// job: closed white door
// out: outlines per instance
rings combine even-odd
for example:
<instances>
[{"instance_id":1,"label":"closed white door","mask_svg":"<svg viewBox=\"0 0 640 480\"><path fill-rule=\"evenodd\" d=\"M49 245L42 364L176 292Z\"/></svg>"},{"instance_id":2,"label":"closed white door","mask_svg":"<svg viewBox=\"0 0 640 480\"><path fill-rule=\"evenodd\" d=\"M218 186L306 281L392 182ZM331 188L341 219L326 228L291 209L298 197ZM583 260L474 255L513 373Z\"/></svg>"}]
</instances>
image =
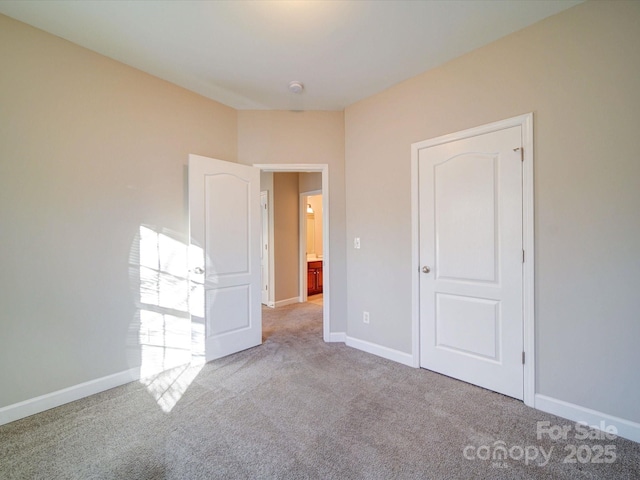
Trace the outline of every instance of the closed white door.
<instances>
[{"instance_id":1,"label":"closed white door","mask_svg":"<svg viewBox=\"0 0 640 480\"><path fill-rule=\"evenodd\" d=\"M268 202L268 191L263 191L260 196L261 212L261 295L261 303L268 306L269 300L269 225Z\"/></svg>"},{"instance_id":2,"label":"closed white door","mask_svg":"<svg viewBox=\"0 0 640 480\"><path fill-rule=\"evenodd\" d=\"M189 166L190 261L191 277L195 284L202 285L205 345L205 360L209 361L261 344L262 340L261 315L261 287L260 245L261 229L260 198L260 171L256 168L195 155L189 155Z\"/></svg>"},{"instance_id":3,"label":"closed white door","mask_svg":"<svg viewBox=\"0 0 640 480\"><path fill-rule=\"evenodd\" d=\"M420 149L418 153L419 184L420 286L420 362L422 367L516 398L523 399L523 303L522 194L521 127L517 126L485 134Z\"/></svg>"}]
</instances>

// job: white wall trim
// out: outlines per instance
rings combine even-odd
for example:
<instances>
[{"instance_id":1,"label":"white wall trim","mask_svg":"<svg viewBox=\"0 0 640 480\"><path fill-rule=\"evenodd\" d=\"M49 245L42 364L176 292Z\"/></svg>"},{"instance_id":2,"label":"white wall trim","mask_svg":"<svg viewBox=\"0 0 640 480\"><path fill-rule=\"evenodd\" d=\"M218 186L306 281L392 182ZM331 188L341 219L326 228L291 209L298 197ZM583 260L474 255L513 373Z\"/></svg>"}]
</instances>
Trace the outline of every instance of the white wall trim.
<instances>
[{"instance_id":1,"label":"white wall trim","mask_svg":"<svg viewBox=\"0 0 640 480\"><path fill-rule=\"evenodd\" d=\"M335 343L339 342L344 343L346 342L346 332L331 332L328 342L333 342Z\"/></svg>"},{"instance_id":2,"label":"white wall trim","mask_svg":"<svg viewBox=\"0 0 640 480\"><path fill-rule=\"evenodd\" d=\"M347 346L361 350L371 354L409 366L413 367L413 355L393 349L366 341L347 336L345 342Z\"/></svg>"},{"instance_id":3,"label":"white wall trim","mask_svg":"<svg viewBox=\"0 0 640 480\"><path fill-rule=\"evenodd\" d=\"M27 400L0 408L0 425L2 425L72 402L133 381L139 380L140 376L140 368L138 367L89 381Z\"/></svg>"},{"instance_id":4,"label":"white wall trim","mask_svg":"<svg viewBox=\"0 0 640 480\"><path fill-rule=\"evenodd\" d=\"M640 423L635 422L617 417L584 407L543 395L535 394L535 401L536 409L568 419L577 422L586 422L590 425L598 427L603 421L605 426L613 425L617 430L617 435L636 442L640 442Z\"/></svg>"},{"instance_id":5,"label":"white wall trim","mask_svg":"<svg viewBox=\"0 0 640 480\"><path fill-rule=\"evenodd\" d=\"M523 164L523 248L525 252L525 260L523 267L523 346L526 357L524 368L524 383L523 400L525 404L535 408L536 381L535 371L536 359L535 326L535 250L534 245L535 241L534 230L534 175L533 126L533 112L516 118L522 126Z\"/></svg>"},{"instance_id":6,"label":"white wall trim","mask_svg":"<svg viewBox=\"0 0 640 480\"><path fill-rule=\"evenodd\" d=\"M420 277L419 236L419 198L418 151L422 149L515 126L522 126L523 165L523 247L526 253L523 271L523 347L526 354L526 361L523 372L523 398L526 405L535 408L535 375L536 353L535 342L534 277L534 197L533 180L533 112L485 125L411 144L411 188L412 234L412 355L411 365L417 368L420 364L420 356L419 331L420 327L419 314L420 309L419 286Z\"/></svg>"},{"instance_id":7,"label":"white wall trim","mask_svg":"<svg viewBox=\"0 0 640 480\"><path fill-rule=\"evenodd\" d=\"M267 220L266 231L267 229L266 250L267 288L267 296L266 303L261 303L264 305L273 307L273 296L274 284L272 271L273 257L272 239L273 235L272 208L269 190L261 190L260 194L261 198L261 205L263 197L265 198ZM261 246L261 254L263 257L263 262L265 262L264 256L265 254L263 249L264 245L264 238L262 238L263 242ZM265 227L264 222L263 221L262 232L264 235ZM262 204L261 207L261 213L264 221L264 212L262 212ZM261 278L261 290L264 285L262 282L263 278Z\"/></svg>"},{"instance_id":8,"label":"white wall trim","mask_svg":"<svg viewBox=\"0 0 640 480\"><path fill-rule=\"evenodd\" d=\"M330 279L331 275L330 234L330 201L329 178L329 164L252 164L256 167L265 172L319 172L322 174L323 238L323 338L325 342L329 342L331 335L330 317L331 285Z\"/></svg>"},{"instance_id":9,"label":"white wall trim","mask_svg":"<svg viewBox=\"0 0 640 480\"><path fill-rule=\"evenodd\" d=\"M300 297L291 297L291 298L280 300L275 302L274 307L276 308L301 302Z\"/></svg>"}]
</instances>

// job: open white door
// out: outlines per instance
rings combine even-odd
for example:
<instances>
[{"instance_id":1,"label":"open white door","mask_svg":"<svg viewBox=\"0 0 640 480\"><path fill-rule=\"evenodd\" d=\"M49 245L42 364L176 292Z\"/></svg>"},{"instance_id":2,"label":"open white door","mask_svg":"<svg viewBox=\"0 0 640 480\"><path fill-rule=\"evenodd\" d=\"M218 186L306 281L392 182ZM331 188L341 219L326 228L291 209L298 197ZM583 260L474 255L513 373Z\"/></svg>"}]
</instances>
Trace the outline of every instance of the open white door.
<instances>
[{"instance_id":1,"label":"open white door","mask_svg":"<svg viewBox=\"0 0 640 480\"><path fill-rule=\"evenodd\" d=\"M261 229L260 202L260 169L191 154L189 158L189 205L191 253L190 258L191 278L195 284L203 284L204 310L205 360L209 361L261 344L262 340L261 313L261 287L260 243Z\"/></svg>"}]
</instances>

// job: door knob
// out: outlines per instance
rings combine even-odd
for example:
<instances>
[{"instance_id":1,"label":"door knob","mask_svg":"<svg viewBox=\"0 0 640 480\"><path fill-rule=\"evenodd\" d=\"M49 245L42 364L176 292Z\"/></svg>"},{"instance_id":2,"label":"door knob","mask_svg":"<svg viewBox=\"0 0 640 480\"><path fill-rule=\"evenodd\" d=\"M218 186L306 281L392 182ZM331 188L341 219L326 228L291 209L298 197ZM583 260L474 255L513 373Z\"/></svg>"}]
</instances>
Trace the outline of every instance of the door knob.
<instances>
[{"instance_id":1,"label":"door knob","mask_svg":"<svg viewBox=\"0 0 640 480\"><path fill-rule=\"evenodd\" d=\"M195 267L193 271L196 274L202 274L204 273L204 269L201 267Z\"/></svg>"},{"instance_id":2,"label":"door knob","mask_svg":"<svg viewBox=\"0 0 640 480\"><path fill-rule=\"evenodd\" d=\"M429 273L430 273L430 267L428 266L423 266L422 268L422 272L426 274Z\"/></svg>"}]
</instances>

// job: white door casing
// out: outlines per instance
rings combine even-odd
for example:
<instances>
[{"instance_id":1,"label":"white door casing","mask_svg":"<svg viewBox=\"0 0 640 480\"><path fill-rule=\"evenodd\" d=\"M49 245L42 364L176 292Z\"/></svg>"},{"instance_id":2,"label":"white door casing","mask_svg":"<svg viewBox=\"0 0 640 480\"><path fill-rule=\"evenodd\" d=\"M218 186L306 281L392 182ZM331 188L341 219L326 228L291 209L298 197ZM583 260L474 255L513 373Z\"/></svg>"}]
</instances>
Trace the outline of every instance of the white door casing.
<instances>
[{"instance_id":1,"label":"white door casing","mask_svg":"<svg viewBox=\"0 0 640 480\"><path fill-rule=\"evenodd\" d=\"M200 252L190 256L190 266L192 278L197 281L200 275L204 287L205 359L209 361L261 344L262 338L261 313L261 287L260 247L261 227L260 200L260 169L192 154L189 158L189 206L191 251Z\"/></svg>"},{"instance_id":2,"label":"white door casing","mask_svg":"<svg viewBox=\"0 0 640 480\"><path fill-rule=\"evenodd\" d=\"M326 164L254 164L254 166L265 172L317 172L322 174L322 190L323 198L322 202L323 210L323 229L322 233L323 241L323 338L325 342L344 342L345 334L342 332L332 332L330 322L331 316L331 275L332 267L330 243L330 201L329 166ZM301 268L305 267L301 259Z\"/></svg>"},{"instance_id":3,"label":"white door casing","mask_svg":"<svg viewBox=\"0 0 640 480\"><path fill-rule=\"evenodd\" d=\"M261 265L261 303L268 306L269 304L269 232L269 220L268 197L268 191L262 191L260 194L261 218L261 245L260 249Z\"/></svg>"},{"instance_id":4,"label":"white door casing","mask_svg":"<svg viewBox=\"0 0 640 480\"><path fill-rule=\"evenodd\" d=\"M523 204L523 146L531 147L531 114L413 145L414 193L414 246L414 259L420 268L429 267L429 273L417 272L414 283L414 355L419 349L419 365L521 399L525 389L525 400L530 405L533 394L531 365L524 385L522 358L524 333L527 349L533 350L532 286L533 272L531 263L523 277L523 247L532 243L532 203L529 198L532 172L530 151L525 171L527 194ZM528 321L523 332L523 314Z\"/></svg>"}]
</instances>

